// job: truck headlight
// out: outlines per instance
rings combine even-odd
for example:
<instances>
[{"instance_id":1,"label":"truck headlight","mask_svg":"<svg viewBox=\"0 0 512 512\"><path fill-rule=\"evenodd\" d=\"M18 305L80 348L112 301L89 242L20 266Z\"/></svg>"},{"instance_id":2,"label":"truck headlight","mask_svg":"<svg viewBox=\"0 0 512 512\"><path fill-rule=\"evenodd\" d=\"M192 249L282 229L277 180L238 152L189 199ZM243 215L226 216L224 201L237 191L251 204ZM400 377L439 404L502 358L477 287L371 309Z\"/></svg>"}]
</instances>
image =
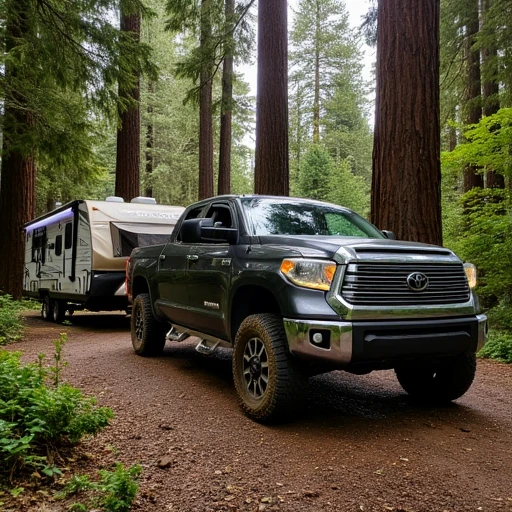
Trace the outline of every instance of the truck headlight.
<instances>
[{"instance_id":1,"label":"truck headlight","mask_svg":"<svg viewBox=\"0 0 512 512\"><path fill-rule=\"evenodd\" d=\"M305 259L298 258L296 259L287 259L283 260L280 269L285 277L298 286L320 290L329 291L336 269L336 263L332 261Z\"/></svg>"},{"instance_id":2,"label":"truck headlight","mask_svg":"<svg viewBox=\"0 0 512 512\"><path fill-rule=\"evenodd\" d=\"M464 263L464 268L467 278L469 286L471 289L477 286L477 271L476 266L470 263Z\"/></svg>"}]
</instances>

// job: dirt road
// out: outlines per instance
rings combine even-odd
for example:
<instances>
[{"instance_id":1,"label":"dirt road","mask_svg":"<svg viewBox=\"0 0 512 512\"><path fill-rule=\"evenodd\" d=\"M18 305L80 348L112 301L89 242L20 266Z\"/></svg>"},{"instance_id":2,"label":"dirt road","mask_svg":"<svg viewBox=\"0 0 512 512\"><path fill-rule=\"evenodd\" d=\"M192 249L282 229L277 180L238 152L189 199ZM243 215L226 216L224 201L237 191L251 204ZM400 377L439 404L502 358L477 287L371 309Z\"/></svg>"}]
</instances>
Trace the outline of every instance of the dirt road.
<instances>
[{"instance_id":1,"label":"dirt road","mask_svg":"<svg viewBox=\"0 0 512 512\"><path fill-rule=\"evenodd\" d=\"M377 372L364 377L335 372L311 380L308 407L302 419L286 425L271 427L259 425L246 418L238 407L231 376L230 352L224 351L205 357L194 351L194 343L168 344L162 357L147 359L136 356L131 347L127 318L119 315L74 315L71 326L58 326L30 316L26 340L11 348L24 351L26 360L34 360L38 352L52 353L51 340L66 331L69 338L64 355L70 365L65 374L68 381L94 395L114 410L115 419L108 429L83 447L87 455L75 464L78 471L105 466L118 459L126 464L140 463L144 469L134 510L143 511L333 511L378 511L413 512L512 511L512 366L479 360L476 382L470 391L453 405L437 408L414 405L402 391L391 372Z\"/></svg>"}]
</instances>

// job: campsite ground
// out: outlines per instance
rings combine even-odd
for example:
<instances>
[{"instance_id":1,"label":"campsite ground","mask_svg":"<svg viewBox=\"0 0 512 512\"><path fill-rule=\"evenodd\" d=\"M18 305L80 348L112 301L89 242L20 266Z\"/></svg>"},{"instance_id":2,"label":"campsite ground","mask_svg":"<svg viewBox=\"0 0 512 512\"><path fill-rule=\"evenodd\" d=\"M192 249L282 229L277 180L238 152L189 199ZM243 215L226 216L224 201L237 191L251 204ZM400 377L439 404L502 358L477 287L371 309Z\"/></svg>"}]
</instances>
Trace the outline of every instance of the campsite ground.
<instances>
[{"instance_id":1,"label":"campsite ground","mask_svg":"<svg viewBox=\"0 0 512 512\"><path fill-rule=\"evenodd\" d=\"M69 365L64 374L69 382L98 397L101 404L112 408L116 417L109 428L80 447L78 456L66 464L70 472L93 473L99 468L109 468L116 460L128 465L140 463L143 468L138 495L133 510L146 512L239 511L379 511L414 512L512 511L512 366L479 359L476 382L468 393L453 405L437 408L412 404L389 371L357 376L335 372L312 379L307 410L301 418L289 424L270 427L260 425L246 418L238 407L231 376L230 352L225 350L208 357L195 352L193 340L167 346L162 357L147 359L136 356L131 348L128 318L122 315L76 314L65 327L46 322L30 314L25 339L8 349L23 351L25 361L34 361L39 352L53 353L52 341L65 331L69 339L63 354ZM43 493L28 492L15 510L32 511L65 511L63 504L49 500Z\"/></svg>"}]
</instances>

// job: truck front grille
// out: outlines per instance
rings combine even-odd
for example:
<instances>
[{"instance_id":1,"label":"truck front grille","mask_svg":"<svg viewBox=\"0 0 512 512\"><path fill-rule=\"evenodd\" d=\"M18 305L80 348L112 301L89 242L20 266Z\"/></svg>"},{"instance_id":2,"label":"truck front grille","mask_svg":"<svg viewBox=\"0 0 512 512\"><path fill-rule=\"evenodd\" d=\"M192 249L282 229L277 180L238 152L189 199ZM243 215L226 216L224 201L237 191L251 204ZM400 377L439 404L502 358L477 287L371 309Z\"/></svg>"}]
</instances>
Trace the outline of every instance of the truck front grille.
<instances>
[{"instance_id":1,"label":"truck front grille","mask_svg":"<svg viewBox=\"0 0 512 512\"><path fill-rule=\"evenodd\" d=\"M470 292L464 269L462 264L395 263L376 263L353 263L348 265L341 290L341 294L345 301L353 305L370 306L405 306L442 305L468 302L470 298ZM419 272L428 278L428 286L422 291L413 291L408 285L408 277Z\"/></svg>"}]
</instances>

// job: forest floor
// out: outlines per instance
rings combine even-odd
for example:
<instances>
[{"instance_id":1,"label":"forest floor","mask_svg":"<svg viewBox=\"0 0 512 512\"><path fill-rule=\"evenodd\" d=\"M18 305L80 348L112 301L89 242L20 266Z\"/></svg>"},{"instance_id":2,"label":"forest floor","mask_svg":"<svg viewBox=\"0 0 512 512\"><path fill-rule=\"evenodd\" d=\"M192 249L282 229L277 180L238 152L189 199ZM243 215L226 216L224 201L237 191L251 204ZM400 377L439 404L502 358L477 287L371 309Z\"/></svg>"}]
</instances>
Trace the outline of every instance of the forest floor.
<instances>
[{"instance_id":1,"label":"forest floor","mask_svg":"<svg viewBox=\"0 0 512 512\"><path fill-rule=\"evenodd\" d=\"M374 511L417 512L512 511L512 366L479 359L476 381L468 393L452 405L437 408L413 404L399 386L391 370L363 376L334 372L311 379L308 406L302 417L292 423L270 427L251 422L239 409L232 381L230 354L226 349L207 357L195 352L193 340L167 346L161 358L140 358L131 349L128 317L120 315L76 313L69 326L46 323L33 313L28 316L25 340L10 346L8 350L22 350L26 361L35 361L38 353L53 354L52 341L65 331L69 339L64 349L64 358L70 363L64 374L66 381L99 398L99 404L112 408L116 416L111 425L96 437L81 443L76 456L66 462L66 474L95 474L98 468L110 469L116 460L126 465L140 463L143 469L133 510L146 512L261 511ZM35 485L4 509L20 511L64 511L74 501L58 502L51 500L51 490Z\"/></svg>"}]
</instances>

